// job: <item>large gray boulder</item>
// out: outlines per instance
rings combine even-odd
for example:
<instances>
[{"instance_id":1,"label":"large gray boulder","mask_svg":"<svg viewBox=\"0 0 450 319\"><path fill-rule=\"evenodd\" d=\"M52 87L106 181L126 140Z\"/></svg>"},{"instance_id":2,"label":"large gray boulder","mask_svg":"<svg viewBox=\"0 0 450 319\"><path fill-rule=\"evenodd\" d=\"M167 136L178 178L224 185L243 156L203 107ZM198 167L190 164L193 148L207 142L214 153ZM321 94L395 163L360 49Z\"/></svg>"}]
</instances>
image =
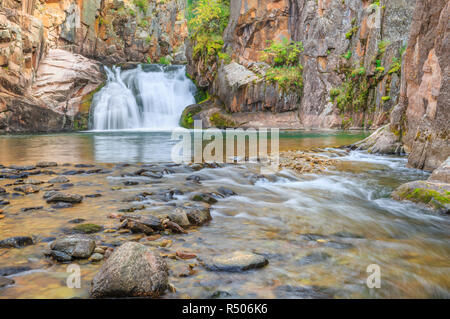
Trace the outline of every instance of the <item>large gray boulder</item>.
<instances>
[{"instance_id":1,"label":"large gray boulder","mask_svg":"<svg viewBox=\"0 0 450 319\"><path fill-rule=\"evenodd\" d=\"M157 297L164 293L168 286L168 268L164 260L155 254L147 247L141 244L133 242L127 242L115 250L115 252L108 258L94 278L91 284L90 296L94 298L123 297Z\"/></svg>"}]
</instances>

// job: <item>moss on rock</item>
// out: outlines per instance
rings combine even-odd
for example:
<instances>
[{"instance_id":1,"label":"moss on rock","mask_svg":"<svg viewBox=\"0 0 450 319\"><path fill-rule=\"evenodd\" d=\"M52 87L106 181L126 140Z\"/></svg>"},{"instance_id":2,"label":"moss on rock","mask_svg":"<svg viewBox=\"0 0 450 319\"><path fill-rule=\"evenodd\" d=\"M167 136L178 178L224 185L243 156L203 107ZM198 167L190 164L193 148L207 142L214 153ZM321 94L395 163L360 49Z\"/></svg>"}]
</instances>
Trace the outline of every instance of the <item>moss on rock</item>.
<instances>
[{"instance_id":1,"label":"moss on rock","mask_svg":"<svg viewBox=\"0 0 450 319\"><path fill-rule=\"evenodd\" d=\"M392 197L397 200L408 200L417 203L421 203L426 205L436 210L440 210L446 212L448 212L450 205L450 192L448 188L447 184L435 183L422 181L420 182L412 182L404 184L399 187L393 192Z\"/></svg>"}]
</instances>

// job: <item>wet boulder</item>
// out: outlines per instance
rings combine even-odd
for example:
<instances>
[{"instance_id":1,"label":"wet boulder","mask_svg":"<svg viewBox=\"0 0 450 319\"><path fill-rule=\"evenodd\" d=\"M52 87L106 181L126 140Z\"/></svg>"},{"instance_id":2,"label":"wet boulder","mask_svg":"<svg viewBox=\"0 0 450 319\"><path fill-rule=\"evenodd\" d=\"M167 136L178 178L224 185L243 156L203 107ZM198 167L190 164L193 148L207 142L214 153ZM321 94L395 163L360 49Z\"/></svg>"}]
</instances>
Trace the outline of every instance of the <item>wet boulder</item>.
<instances>
[{"instance_id":1,"label":"wet boulder","mask_svg":"<svg viewBox=\"0 0 450 319\"><path fill-rule=\"evenodd\" d=\"M94 278L91 284L90 296L94 298L127 297L157 297L163 294L168 287L168 268L165 261L147 247L141 244L133 242L127 242L115 250L108 258Z\"/></svg>"},{"instance_id":2,"label":"wet boulder","mask_svg":"<svg viewBox=\"0 0 450 319\"><path fill-rule=\"evenodd\" d=\"M27 236L14 236L16 237L5 238L7 239L0 240L0 248L19 248L34 244L33 243L33 241L31 237Z\"/></svg>"},{"instance_id":3,"label":"wet boulder","mask_svg":"<svg viewBox=\"0 0 450 319\"><path fill-rule=\"evenodd\" d=\"M208 204L213 204L217 202L217 199L211 194L205 193L201 193L199 194L195 194L192 198L193 201L202 202L204 202Z\"/></svg>"},{"instance_id":4,"label":"wet boulder","mask_svg":"<svg viewBox=\"0 0 450 319\"><path fill-rule=\"evenodd\" d=\"M82 201L83 197L83 196L77 194L73 194L58 192L53 192L47 199L47 203L60 202L76 203L80 203Z\"/></svg>"},{"instance_id":5,"label":"wet boulder","mask_svg":"<svg viewBox=\"0 0 450 319\"><path fill-rule=\"evenodd\" d=\"M218 193L224 197L227 197L236 195L236 193L234 191L224 187L219 187L217 191Z\"/></svg>"},{"instance_id":6,"label":"wet boulder","mask_svg":"<svg viewBox=\"0 0 450 319\"><path fill-rule=\"evenodd\" d=\"M197 226L200 226L208 222L212 219L209 208L204 207L200 207L198 208L193 208L188 210L187 215L190 224Z\"/></svg>"},{"instance_id":7,"label":"wet boulder","mask_svg":"<svg viewBox=\"0 0 450 319\"><path fill-rule=\"evenodd\" d=\"M169 213L168 215L168 219L173 222L181 226L182 227L186 227L190 225L190 223L187 214L185 210L180 208L178 208L174 211Z\"/></svg>"},{"instance_id":8,"label":"wet boulder","mask_svg":"<svg viewBox=\"0 0 450 319\"><path fill-rule=\"evenodd\" d=\"M54 183L68 183L69 181L69 179L67 177L63 176L59 176L49 180L48 182L53 184Z\"/></svg>"},{"instance_id":9,"label":"wet boulder","mask_svg":"<svg viewBox=\"0 0 450 319\"><path fill-rule=\"evenodd\" d=\"M26 165L22 166L18 165L11 165L10 168L14 170L21 171L26 171L33 170L37 167L36 166L32 165Z\"/></svg>"},{"instance_id":10,"label":"wet boulder","mask_svg":"<svg viewBox=\"0 0 450 319\"><path fill-rule=\"evenodd\" d=\"M158 179L162 178L164 176L161 173L157 172L146 171L140 174L142 176Z\"/></svg>"},{"instance_id":11,"label":"wet boulder","mask_svg":"<svg viewBox=\"0 0 450 319\"><path fill-rule=\"evenodd\" d=\"M42 162L37 163L36 166L41 168L56 167L58 164L55 162L42 161Z\"/></svg>"},{"instance_id":12,"label":"wet boulder","mask_svg":"<svg viewBox=\"0 0 450 319\"><path fill-rule=\"evenodd\" d=\"M23 184L25 185L21 185L14 188L15 191L21 192L25 194L29 194L39 192L40 190L41 189L37 186L33 184Z\"/></svg>"},{"instance_id":13,"label":"wet boulder","mask_svg":"<svg viewBox=\"0 0 450 319\"><path fill-rule=\"evenodd\" d=\"M10 267L6 267L0 268L0 276L8 276L23 272L31 270L32 268L28 266L8 266Z\"/></svg>"},{"instance_id":14,"label":"wet boulder","mask_svg":"<svg viewBox=\"0 0 450 319\"><path fill-rule=\"evenodd\" d=\"M203 264L208 270L215 271L240 272L251 269L264 267L268 264L268 260L264 256L244 251L237 251L225 254L217 256L203 260Z\"/></svg>"},{"instance_id":15,"label":"wet boulder","mask_svg":"<svg viewBox=\"0 0 450 319\"><path fill-rule=\"evenodd\" d=\"M96 245L94 240L88 237L81 235L71 235L61 238L57 239L50 244L51 250L63 253L73 258L84 259L90 257L94 250Z\"/></svg>"},{"instance_id":16,"label":"wet boulder","mask_svg":"<svg viewBox=\"0 0 450 319\"><path fill-rule=\"evenodd\" d=\"M134 233L139 233L152 234L156 230L164 230L161 220L159 218L152 216L126 215L121 218L122 223L119 228L124 228L129 230Z\"/></svg>"}]
</instances>

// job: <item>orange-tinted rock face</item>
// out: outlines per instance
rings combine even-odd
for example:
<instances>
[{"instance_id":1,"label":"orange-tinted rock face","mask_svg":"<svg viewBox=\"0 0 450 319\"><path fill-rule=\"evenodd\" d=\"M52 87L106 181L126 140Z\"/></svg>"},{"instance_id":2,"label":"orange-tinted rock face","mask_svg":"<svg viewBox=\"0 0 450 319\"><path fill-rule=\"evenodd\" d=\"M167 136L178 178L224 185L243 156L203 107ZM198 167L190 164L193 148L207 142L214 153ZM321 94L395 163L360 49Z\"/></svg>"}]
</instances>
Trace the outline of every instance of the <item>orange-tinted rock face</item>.
<instances>
[{"instance_id":1,"label":"orange-tinted rock face","mask_svg":"<svg viewBox=\"0 0 450 319\"><path fill-rule=\"evenodd\" d=\"M448 140L450 125L450 65L449 61L450 43L450 28L448 22L450 18L450 5L448 1L442 0L420 0L417 5L414 15L407 49L405 53L400 104L394 111L391 117L391 124L398 130L403 129L403 140L406 149L410 151L409 164L414 167L431 170L439 166L450 154L450 145Z\"/></svg>"},{"instance_id":2,"label":"orange-tinted rock face","mask_svg":"<svg viewBox=\"0 0 450 319\"><path fill-rule=\"evenodd\" d=\"M184 59L184 41L188 34L186 21L184 17L185 0L156 1L147 1L147 8L138 8L132 0L36 0L36 8L33 14L43 22L45 35L51 48L63 48L101 61L110 64L129 61L146 61L150 60L156 62L162 57L168 56L179 62Z\"/></svg>"},{"instance_id":3,"label":"orange-tinted rock face","mask_svg":"<svg viewBox=\"0 0 450 319\"><path fill-rule=\"evenodd\" d=\"M226 31L226 37L228 44L232 49L232 57L241 64L245 64L251 61L255 62L259 60L261 51L268 46L268 42L276 40L280 41L284 38L290 39L290 35L288 30L289 14L289 0L239 0L237 1L231 1L231 7L232 15L230 24ZM238 15L232 11L238 11Z\"/></svg>"}]
</instances>

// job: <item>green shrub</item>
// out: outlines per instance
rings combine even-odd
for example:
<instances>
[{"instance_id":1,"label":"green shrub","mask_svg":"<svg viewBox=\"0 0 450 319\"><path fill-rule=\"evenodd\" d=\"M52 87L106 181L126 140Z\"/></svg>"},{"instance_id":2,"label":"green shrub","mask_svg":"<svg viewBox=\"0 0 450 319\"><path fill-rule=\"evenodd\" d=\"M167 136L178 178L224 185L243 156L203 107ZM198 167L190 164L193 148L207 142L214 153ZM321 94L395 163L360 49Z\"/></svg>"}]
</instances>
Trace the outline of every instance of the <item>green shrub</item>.
<instances>
[{"instance_id":1,"label":"green shrub","mask_svg":"<svg viewBox=\"0 0 450 319\"><path fill-rule=\"evenodd\" d=\"M352 55L352 51L350 50L348 50L345 54L341 55L341 56L347 60L348 60L350 59Z\"/></svg>"},{"instance_id":2,"label":"green shrub","mask_svg":"<svg viewBox=\"0 0 450 319\"><path fill-rule=\"evenodd\" d=\"M353 26L346 34L345 36L347 37L345 38L350 40L353 36L358 31L359 27L358 26Z\"/></svg>"},{"instance_id":3,"label":"green shrub","mask_svg":"<svg viewBox=\"0 0 450 319\"><path fill-rule=\"evenodd\" d=\"M383 54L385 51L387 47L390 43L390 42L386 40L382 40L378 45L378 52L379 54Z\"/></svg>"},{"instance_id":4,"label":"green shrub","mask_svg":"<svg viewBox=\"0 0 450 319\"><path fill-rule=\"evenodd\" d=\"M236 124L233 120L229 119L225 116L217 112L213 114L212 114L210 118L210 121L212 125L218 128L223 128L234 127L237 125Z\"/></svg>"},{"instance_id":5,"label":"green shrub","mask_svg":"<svg viewBox=\"0 0 450 319\"><path fill-rule=\"evenodd\" d=\"M266 73L266 81L276 83L282 88L284 92L293 91L301 91L303 87L303 83L302 72L303 68L299 60L301 51L303 53L303 47L302 42L290 42L286 39L284 39L280 42L271 42L270 46L263 51L261 56L262 60L266 62L271 66Z\"/></svg>"},{"instance_id":6,"label":"green shrub","mask_svg":"<svg viewBox=\"0 0 450 319\"><path fill-rule=\"evenodd\" d=\"M270 46L264 50L261 59L274 67L283 66L295 66L299 64L299 57L301 52L303 52L303 46L302 42L290 42L285 38L280 42L271 42Z\"/></svg>"},{"instance_id":7,"label":"green shrub","mask_svg":"<svg viewBox=\"0 0 450 319\"><path fill-rule=\"evenodd\" d=\"M207 34L222 34L228 22L228 18L230 13L229 6L229 2L222 0L199 0L193 4L192 12L192 16L188 22L188 26L191 33L194 36L200 33Z\"/></svg>"},{"instance_id":8,"label":"green shrub","mask_svg":"<svg viewBox=\"0 0 450 319\"><path fill-rule=\"evenodd\" d=\"M157 62L160 64L166 65L170 65L171 63L169 58L165 57L160 57L159 61Z\"/></svg>"},{"instance_id":9,"label":"green shrub","mask_svg":"<svg viewBox=\"0 0 450 319\"><path fill-rule=\"evenodd\" d=\"M133 0L134 5L140 9L144 14L147 12L148 8L148 0Z\"/></svg>"}]
</instances>

